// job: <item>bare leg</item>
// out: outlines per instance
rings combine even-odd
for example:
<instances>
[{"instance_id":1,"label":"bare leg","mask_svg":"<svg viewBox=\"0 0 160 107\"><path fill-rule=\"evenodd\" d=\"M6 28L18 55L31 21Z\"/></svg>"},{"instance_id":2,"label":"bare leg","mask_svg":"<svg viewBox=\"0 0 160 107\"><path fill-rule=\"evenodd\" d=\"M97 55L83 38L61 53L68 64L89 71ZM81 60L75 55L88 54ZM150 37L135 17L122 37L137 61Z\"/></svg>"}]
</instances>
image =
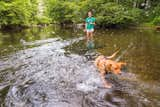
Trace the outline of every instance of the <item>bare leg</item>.
<instances>
[{"instance_id":1,"label":"bare leg","mask_svg":"<svg viewBox=\"0 0 160 107\"><path fill-rule=\"evenodd\" d=\"M87 43L89 40L90 33L88 32L86 32L86 37Z\"/></svg>"},{"instance_id":2,"label":"bare leg","mask_svg":"<svg viewBox=\"0 0 160 107\"><path fill-rule=\"evenodd\" d=\"M90 40L93 40L93 32L90 32Z\"/></svg>"}]
</instances>

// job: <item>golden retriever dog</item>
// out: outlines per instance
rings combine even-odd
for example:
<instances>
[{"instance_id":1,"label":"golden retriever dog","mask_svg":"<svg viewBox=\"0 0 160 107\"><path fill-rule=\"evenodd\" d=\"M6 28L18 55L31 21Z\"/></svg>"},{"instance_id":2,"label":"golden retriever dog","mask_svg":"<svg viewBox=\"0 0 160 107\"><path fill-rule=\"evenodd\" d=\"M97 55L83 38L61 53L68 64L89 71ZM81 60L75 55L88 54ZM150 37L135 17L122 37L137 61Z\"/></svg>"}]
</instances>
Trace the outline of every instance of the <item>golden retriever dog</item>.
<instances>
[{"instance_id":1,"label":"golden retriever dog","mask_svg":"<svg viewBox=\"0 0 160 107\"><path fill-rule=\"evenodd\" d=\"M111 56L106 57L102 55L98 56L95 60L95 65L98 69L100 73L100 75L103 81L105 87L107 88L111 88L112 86L105 78L106 74L110 72L117 75L120 74L121 74L121 68L127 64L123 62L118 62L111 60L119 51L116 51L116 52L111 55Z\"/></svg>"}]
</instances>

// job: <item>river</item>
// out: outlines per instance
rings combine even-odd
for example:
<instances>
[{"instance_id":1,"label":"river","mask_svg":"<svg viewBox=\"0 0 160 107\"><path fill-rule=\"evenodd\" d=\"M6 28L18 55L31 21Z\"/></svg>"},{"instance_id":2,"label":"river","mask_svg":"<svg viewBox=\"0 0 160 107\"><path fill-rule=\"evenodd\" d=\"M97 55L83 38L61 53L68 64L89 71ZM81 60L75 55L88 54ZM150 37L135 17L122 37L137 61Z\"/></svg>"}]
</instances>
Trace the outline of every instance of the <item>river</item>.
<instances>
[{"instance_id":1,"label":"river","mask_svg":"<svg viewBox=\"0 0 160 107\"><path fill-rule=\"evenodd\" d=\"M65 29L58 26L47 26L49 27L37 28L33 28L17 31L0 31L0 100L1 107L159 107L160 105L160 32L154 30L136 29L116 29L96 30L94 34L94 39L92 48L87 47L83 31L79 29ZM110 89L104 88L100 77L96 67L94 65L94 60L97 54L110 55L120 48L120 51L116 57L115 60L126 62L127 66L121 75L116 76L112 74L106 76L114 86Z\"/></svg>"}]
</instances>

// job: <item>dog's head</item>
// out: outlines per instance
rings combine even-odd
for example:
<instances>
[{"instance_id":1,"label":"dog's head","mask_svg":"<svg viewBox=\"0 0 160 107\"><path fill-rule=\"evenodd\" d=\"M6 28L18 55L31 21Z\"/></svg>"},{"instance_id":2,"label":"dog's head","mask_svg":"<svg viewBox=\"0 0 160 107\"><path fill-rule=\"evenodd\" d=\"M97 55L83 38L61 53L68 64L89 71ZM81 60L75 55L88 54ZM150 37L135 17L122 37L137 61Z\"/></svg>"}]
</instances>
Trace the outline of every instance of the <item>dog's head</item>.
<instances>
[{"instance_id":1,"label":"dog's head","mask_svg":"<svg viewBox=\"0 0 160 107\"><path fill-rule=\"evenodd\" d=\"M121 70L123 66L126 66L126 63L122 62L116 62L118 63L110 64L111 68L111 72L112 70L114 74L121 74Z\"/></svg>"}]
</instances>

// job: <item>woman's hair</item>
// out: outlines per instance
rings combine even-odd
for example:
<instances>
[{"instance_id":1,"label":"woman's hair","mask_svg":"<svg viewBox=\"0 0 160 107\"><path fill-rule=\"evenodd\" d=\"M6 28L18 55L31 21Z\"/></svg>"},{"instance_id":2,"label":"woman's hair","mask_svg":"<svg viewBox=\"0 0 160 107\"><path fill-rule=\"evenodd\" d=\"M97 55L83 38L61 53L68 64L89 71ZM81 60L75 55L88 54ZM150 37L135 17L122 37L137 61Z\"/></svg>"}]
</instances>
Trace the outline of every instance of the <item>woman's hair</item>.
<instances>
[{"instance_id":1,"label":"woman's hair","mask_svg":"<svg viewBox=\"0 0 160 107\"><path fill-rule=\"evenodd\" d=\"M89 11L92 15L93 17L93 12L90 10L89 10L86 15L88 18L88 16Z\"/></svg>"},{"instance_id":2,"label":"woman's hair","mask_svg":"<svg viewBox=\"0 0 160 107\"><path fill-rule=\"evenodd\" d=\"M94 13L90 10L89 12L88 10L87 15L90 11L91 14Z\"/></svg>"},{"instance_id":3,"label":"woman's hair","mask_svg":"<svg viewBox=\"0 0 160 107\"><path fill-rule=\"evenodd\" d=\"M93 17L93 13L92 10L90 10L85 14L84 18L88 17L88 14L90 11Z\"/></svg>"}]
</instances>

